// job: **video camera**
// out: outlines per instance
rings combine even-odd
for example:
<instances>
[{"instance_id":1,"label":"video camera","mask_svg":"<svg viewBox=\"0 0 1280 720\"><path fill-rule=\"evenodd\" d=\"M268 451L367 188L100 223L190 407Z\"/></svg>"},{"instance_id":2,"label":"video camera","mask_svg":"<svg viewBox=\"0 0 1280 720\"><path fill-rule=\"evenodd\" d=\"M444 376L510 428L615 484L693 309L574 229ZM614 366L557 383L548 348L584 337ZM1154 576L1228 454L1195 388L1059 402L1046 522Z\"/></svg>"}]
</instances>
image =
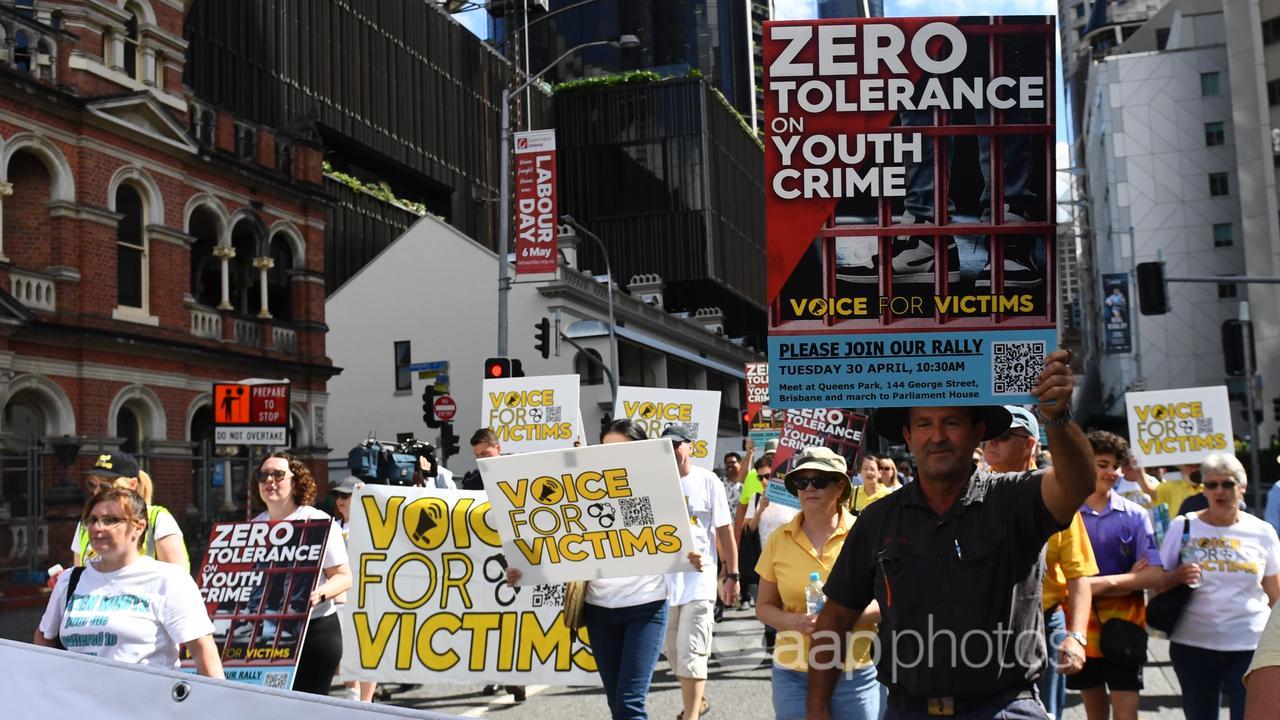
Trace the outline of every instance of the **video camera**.
<instances>
[{"instance_id":1,"label":"video camera","mask_svg":"<svg viewBox=\"0 0 1280 720\"><path fill-rule=\"evenodd\" d=\"M353 448L348 455L348 468L352 474L367 483L409 486L415 485L414 475L416 471L426 478L435 478L439 465L435 456L436 449L432 444L408 437L393 443L370 438ZM421 459L426 459L428 469L422 470Z\"/></svg>"}]
</instances>

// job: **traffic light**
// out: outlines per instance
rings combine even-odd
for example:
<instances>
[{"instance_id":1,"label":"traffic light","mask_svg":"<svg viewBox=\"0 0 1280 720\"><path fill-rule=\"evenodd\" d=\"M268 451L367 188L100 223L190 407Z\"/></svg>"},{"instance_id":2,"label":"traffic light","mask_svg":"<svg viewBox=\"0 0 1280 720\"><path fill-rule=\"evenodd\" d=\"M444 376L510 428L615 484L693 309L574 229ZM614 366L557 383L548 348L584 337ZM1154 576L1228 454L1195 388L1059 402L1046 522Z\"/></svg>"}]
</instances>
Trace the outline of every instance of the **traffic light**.
<instances>
[{"instance_id":1,"label":"traffic light","mask_svg":"<svg viewBox=\"0 0 1280 720\"><path fill-rule=\"evenodd\" d=\"M544 316L535 325L535 347L544 359L549 358L551 351L551 323L549 319Z\"/></svg>"},{"instance_id":2,"label":"traffic light","mask_svg":"<svg viewBox=\"0 0 1280 720\"><path fill-rule=\"evenodd\" d=\"M1228 377L1242 377L1246 375L1245 349L1246 335L1246 323L1235 319L1224 321L1221 329L1225 371ZM1248 340L1250 351L1254 348L1252 326L1248 324Z\"/></svg>"},{"instance_id":3,"label":"traffic light","mask_svg":"<svg viewBox=\"0 0 1280 720\"><path fill-rule=\"evenodd\" d=\"M1280 397L1276 397L1278 398L1273 398L1273 408L1274 418L1276 421L1280 421Z\"/></svg>"},{"instance_id":4,"label":"traffic light","mask_svg":"<svg viewBox=\"0 0 1280 720\"><path fill-rule=\"evenodd\" d=\"M435 395L434 384L429 380L427 385L423 388L422 399L423 419L428 428L439 428L440 422L436 419L434 407Z\"/></svg>"},{"instance_id":5,"label":"traffic light","mask_svg":"<svg viewBox=\"0 0 1280 720\"><path fill-rule=\"evenodd\" d=\"M1164 262L1160 261L1139 263L1136 268L1140 312L1144 315L1158 315L1165 314L1170 310L1164 271Z\"/></svg>"},{"instance_id":6,"label":"traffic light","mask_svg":"<svg viewBox=\"0 0 1280 720\"><path fill-rule=\"evenodd\" d=\"M459 437L453 431L452 422L445 422L440 425L441 431L440 435L441 451L441 463L446 462L449 458L459 454Z\"/></svg>"},{"instance_id":7,"label":"traffic light","mask_svg":"<svg viewBox=\"0 0 1280 720\"><path fill-rule=\"evenodd\" d=\"M517 358L510 358L510 365L511 377L524 377L525 375L523 370L521 361Z\"/></svg>"},{"instance_id":8,"label":"traffic light","mask_svg":"<svg viewBox=\"0 0 1280 720\"><path fill-rule=\"evenodd\" d=\"M744 436L748 436L750 432L752 416L751 412L744 410L741 415L742 421L742 430Z\"/></svg>"},{"instance_id":9,"label":"traffic light","mask_svg":"<svg viewBox=\"0 0 1280 720\"><path fill-rule=\"evenodd\" d=\"M605 412L601 417L600 422L600 433L602 437L613 420L610 413Z\"/></svg>"},{"instance_id":10,"label":"traffic light","mask_svg":"<svg viewBox=\"0 0 1280 720\"><path fill-rule=\"evenodd\" d=\"M510 358L504 357L491 357L485 360L483 375L484 379L503 379L513 377L512 372L512 362Z\"/></svg>"}]
</instances>

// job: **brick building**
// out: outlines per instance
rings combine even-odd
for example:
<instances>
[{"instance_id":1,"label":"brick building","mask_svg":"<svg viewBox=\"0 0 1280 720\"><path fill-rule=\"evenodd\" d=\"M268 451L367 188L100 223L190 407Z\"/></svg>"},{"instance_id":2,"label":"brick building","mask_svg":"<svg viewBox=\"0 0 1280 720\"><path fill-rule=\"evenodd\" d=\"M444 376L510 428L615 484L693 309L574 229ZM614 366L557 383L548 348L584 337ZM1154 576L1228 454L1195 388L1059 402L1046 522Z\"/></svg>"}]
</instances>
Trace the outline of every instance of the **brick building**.
<instances>
[{"instance_id":1,"label":"brick building","mask_svg":"<svg viewBox=\"0 0 1280 720\"><path fill-rule=\"evenodd\" d=\"M325 351L323 256L326 206L320 148L312 141L255 125L202 103L183 86L185 0L0 0L0 484L0 570L39 572L54 562L69 564L68 544L80 506L79 476L103 448L120 447L138 454L156 482L156 498L182 522L190 546L199 546L207 523L221 517L244 517L249 449L206 463L212 422L211 382L253 377L291 380L293 447L314 463L319 482L326 480L324 424L327 380L336 372ZM11 606L20 590L11 572L0 584L0 611Z\"/></svg>"}]
</instances>

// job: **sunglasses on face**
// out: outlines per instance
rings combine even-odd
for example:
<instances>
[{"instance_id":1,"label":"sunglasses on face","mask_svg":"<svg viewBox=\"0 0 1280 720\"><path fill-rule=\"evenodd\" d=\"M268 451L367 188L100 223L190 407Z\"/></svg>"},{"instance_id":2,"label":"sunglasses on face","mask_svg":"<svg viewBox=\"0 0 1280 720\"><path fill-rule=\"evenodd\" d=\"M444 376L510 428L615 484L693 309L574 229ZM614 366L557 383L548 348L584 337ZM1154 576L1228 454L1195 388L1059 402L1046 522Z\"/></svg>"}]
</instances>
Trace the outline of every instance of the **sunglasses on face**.
<instances>
[{"instance_id":1,"label":"sunglasses on face","mask_svg":"<svg viewBox=\"0 0 1280 720\"><path fill-rule=\"evenodd\" d=\"M804 490L812 487L817 490L823 490L833 482L832 478L824 475L808 476L792 477L791 479L797 490Z\"/></svg>"},{"instance_id":2,"label":"sunglasses on face","mask_svg":"<svg viewBox=\"0 0 1280 720\"><path fill-rule=\"evenodd\" d=\"M1233 490L1238 484L1233 480L1227 480L1218 482L1211 481L1203 484L1204 489L1212 491L1220 488L1228 490Z\"/></svg>"},{"instance_id":3,"label":"sunglasses on face","mask_svg":"<svg viewBox=\"0 0 1280 720\"><path fill-rule=\"evenodd\" d=\"M284 470L263 470L258 473L257 481L261 484L265 484L269 482L279 483L286 479L289 473Z\"/></svg>"},{"instance_id":4,"label":"sunglasses on face","mask_svg":"<svg viewBox=\"0 0 1280 720\"><path fill-rule=\"evenodd\" d=\"M896 468L892 466L884 465L878 467L882 471L894 471Z\"/></svg>"}]
</instances>

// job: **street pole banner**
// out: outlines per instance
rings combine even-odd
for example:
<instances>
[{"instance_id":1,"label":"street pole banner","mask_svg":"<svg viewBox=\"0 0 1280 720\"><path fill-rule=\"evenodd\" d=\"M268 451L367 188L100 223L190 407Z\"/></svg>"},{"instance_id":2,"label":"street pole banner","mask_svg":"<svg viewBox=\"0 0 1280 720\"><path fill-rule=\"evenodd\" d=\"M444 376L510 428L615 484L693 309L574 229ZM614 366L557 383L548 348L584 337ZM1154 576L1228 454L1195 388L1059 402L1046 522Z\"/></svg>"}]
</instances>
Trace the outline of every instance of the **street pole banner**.
<instances>
[{"instance_id":1,"label":"street pole banner","mask_svg":"<svg viewBox=\"0 0 1280 720\"><path fill-rule=\"evenodd\" d=\"M353 496L349 549L355 579L346 604L338 607L344 623L342 677L402 683L434 682L575 685L600 685L585 628L572 633L563 622L564 584L528 584L514 589L505 583L506 562L495 527L496 517L484 493L367 484ZM487 484L491 484L488 468L483 470Z\"/></svg>"},{"instance_id":2,"label":"street pole banner","mask_svg":"<svg viewBox=\"0 0 1280 720\"><path fill-rule=\"evenodd\" d=\"M493 511L492 519L502 539L508 563L523 573L523 583L535 584L689 571L695 569L685 556L694 549L689 519L671 442L665 438L520 455L477 459Z\"/></svg>"},{"instance_id":3,"label":"street pole banner","mask_svg":"<svg viewBox=\"0 0 1280 720\"><path fill-rule=\"evenodd\" d=\"M1049 16L874 18L766 22L764 56L767 282L769 306L769 400L774 409L1035 403L1031 391L1047 354L1056 348L1054 65L1054 19Z\"/></svg>"},{"instance_id":4,"label":"street pole banner","mask_svg":"<svg viewBox=\"0 0 1280 720\"><path fill-rule=\"evenodd\" d=\"M1218 452L1234 452L1232 422L1228 391L1224 385L1159 391L1131 392L1125 394L1131 448L1138 465L1148 467L1198 463L1206 456Z\"/></svg>"},{"instance_id":5,"label":"street pole banner","mask_svg":"<svg viewBox=\"0 0 1280 720\"><path fill-rule=\"evenodd\" d=\"M1103 274L1104 351L1109 354L1132 353L1130 323L1129 280L1128 273Z\"/></svg>"},{"instance_id":6,"label":"street pole banner","mask_svg":"<svg viewBox=\"0 0 1280 720\"><path fill-rule=\"evenodd\" d=\"M219 649L227 679L261 686L286 689L291 688L309 620L309 596L317 585L331 520L221 523L215 524L196 580L214 626L214 640ZM194 660L184 657L181 668L187 672L195 673Z\"/></svg>"},{"instance_id":7,"label":"street pole banner","mask_svg":"<svg viewBox=\"0 0 1280 720\"><path fill-rule=\"evenodd\" d=\"M824 446L845 458L848 468L854 468L868 420L867 416L857 412L841 409L802 409L787 411L773 466L774 472L784 474L790 470L794 457L808 447Z\"/></svg>"},{"instance_id":8,"label":"street pole banner","mask_svg":"<svg viewBox=\"0 0 1280 720\"><path fill-rule=\"evenodd\" d=\"M205 720L212 717L241 718L253 717L302 718L309 720L386 720L390 718L416 718L424 720L450 720L458 717L382 704L363 703L285 690L255 687L231 681L206 678L143 664L132 664L18 642L0 639L0 687L4 688L7 720L46 720L57 717L128 718L132 720Z\"/></svg>"},{"instance_id":9,"label":"street pole banner","mask_svg":"<svg viewBox=\"0 0 1280 720\"><path fill-rule=\"evenodd\" d=\"M709 391L619 386L613 413L614 419L627 418L643 427L649 438L657 438L665 428L672 424L683 424L689 427L694 438L692 445L692 461L697 467L713 470L717 462L716 451L721 395L720 391Z\"/></svg>"},{"instance_id":10,"label":"street pole banner","mask_svg":"<svg viewBox=\"0 0 1280 720\"><path fill-rule=\"evenodd\" d=\"M558 218L556 196L556 181L555 130L538 130L515 133L514 169L515 237L516 275L555 274L558 265L557 240Z\"/></svg>"},{"instance_id":11,"label":"street pole banner","mask_svg":"<svg viewBox=\"0 0 1280 720\"><path fill-rule=\"evenodd\" d=\"M534 451L573 447L579 425L579 375L566 375L489 379L483 381L481 417L486 426L494 431L504 452L515 454Z\"/></svg>"}]
</instances>

